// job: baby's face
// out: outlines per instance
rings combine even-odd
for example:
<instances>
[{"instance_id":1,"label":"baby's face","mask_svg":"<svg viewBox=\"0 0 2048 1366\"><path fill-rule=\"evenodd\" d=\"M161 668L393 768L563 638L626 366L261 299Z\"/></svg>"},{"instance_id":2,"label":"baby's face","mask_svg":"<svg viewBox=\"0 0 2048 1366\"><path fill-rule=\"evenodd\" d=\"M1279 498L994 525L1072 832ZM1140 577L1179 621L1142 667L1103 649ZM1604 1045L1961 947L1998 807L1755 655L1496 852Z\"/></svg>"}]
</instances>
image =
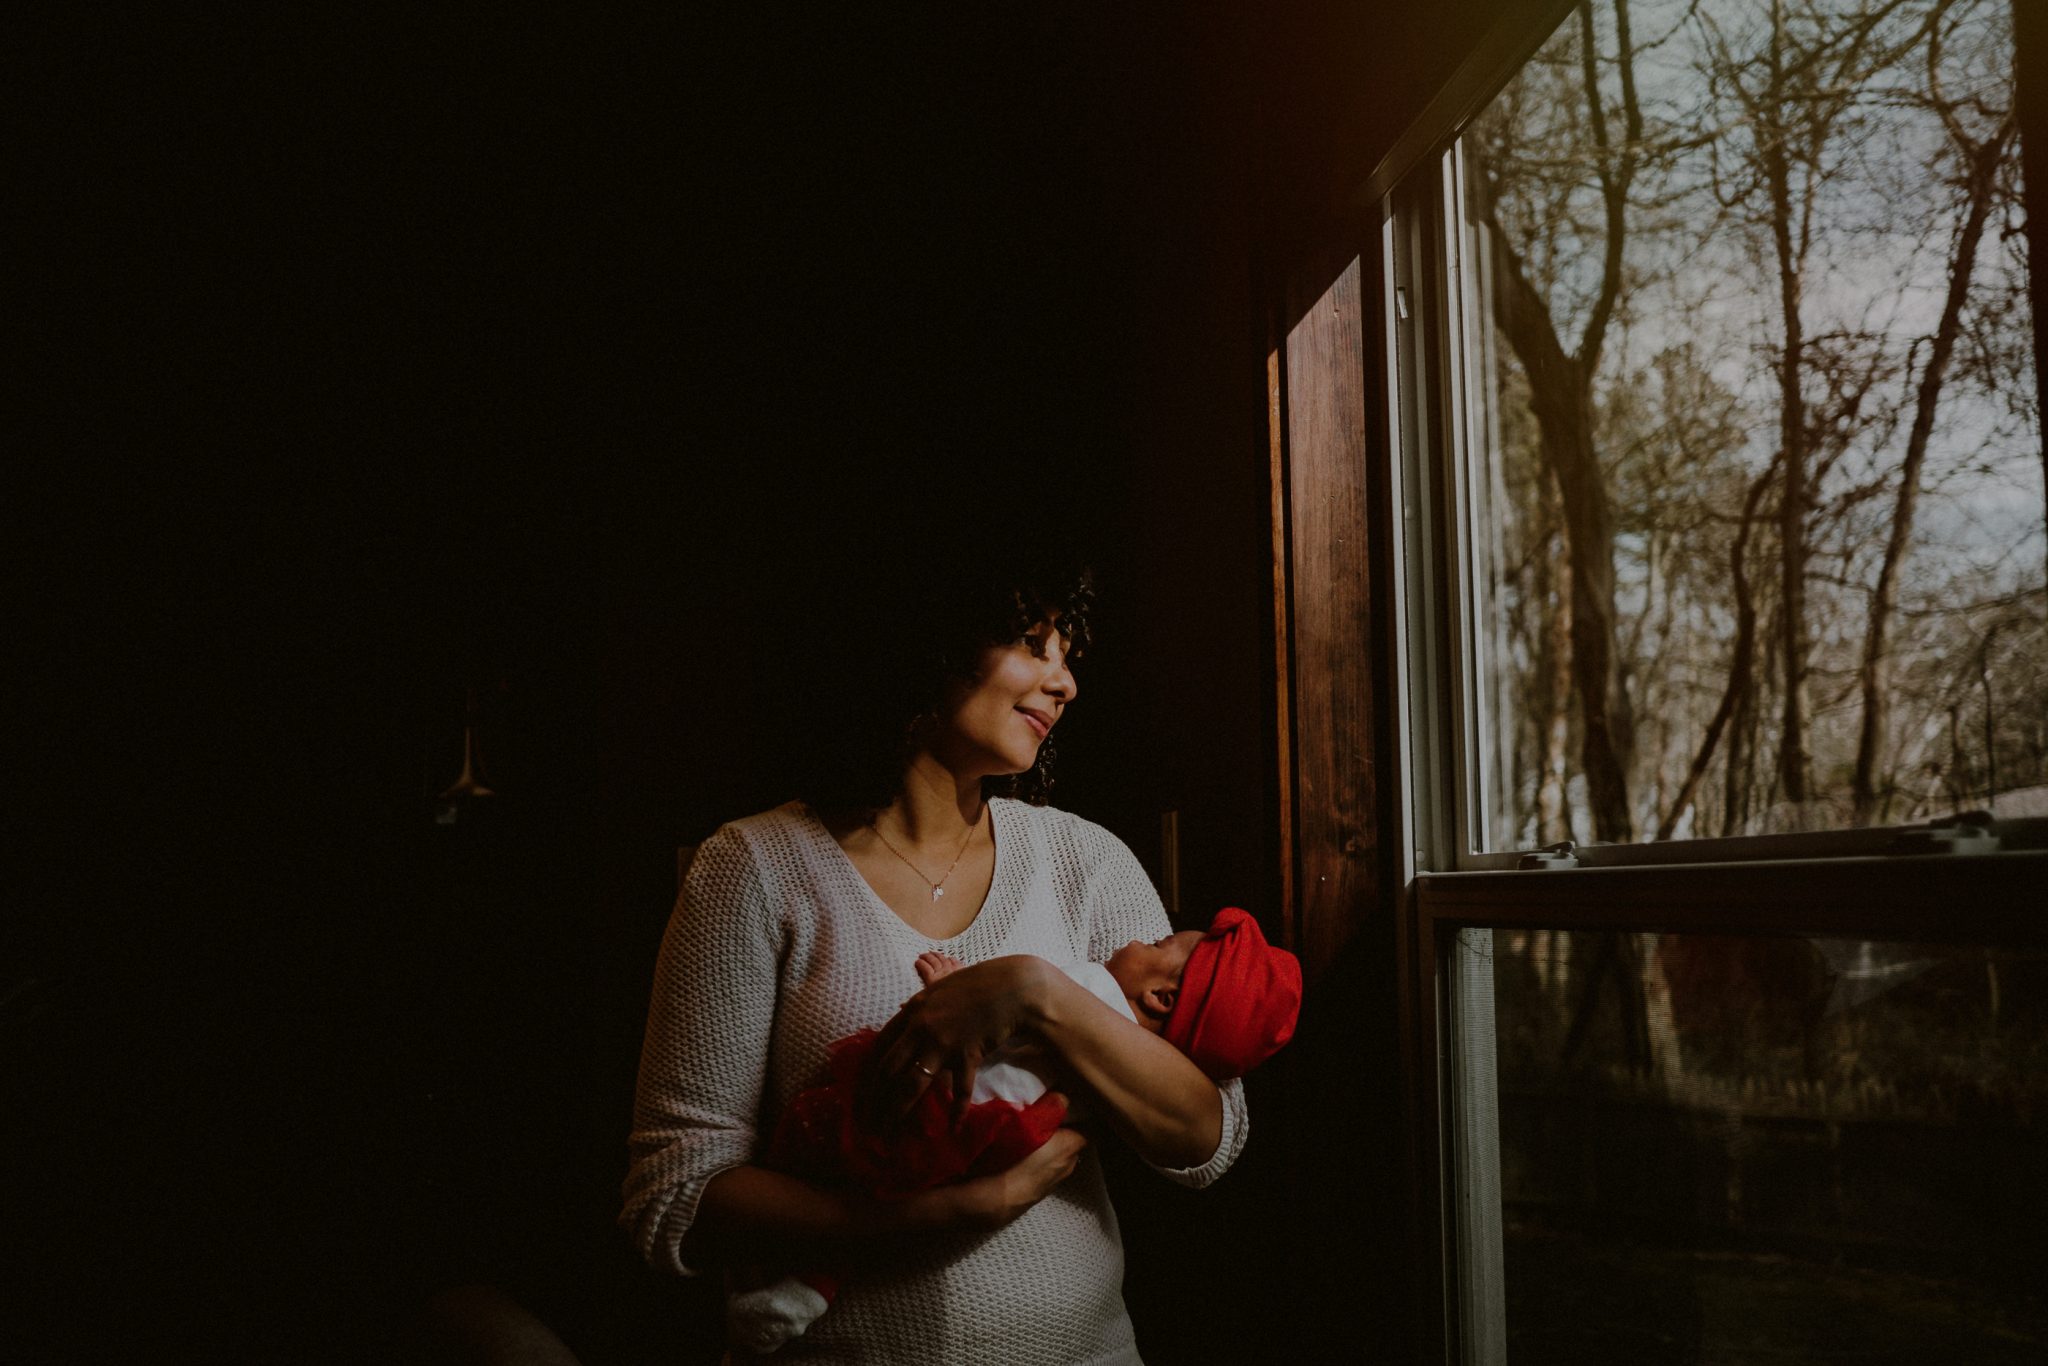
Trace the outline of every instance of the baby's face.
<instances>
[{"instance_id":1,"label":"baby's face","mask_svg":"<svg viewBox=\"0 0 2048 1366\"><path fill-rule=\"evenodd\" d=\"M1112 954L1105 965L1137 1012L1141 1022L1156 1029L1173 1008L1189 957L1205 935L1201 930L1189 930L1173 934L1151 944L1134 941Z\"/></svg>"}]
</instances>

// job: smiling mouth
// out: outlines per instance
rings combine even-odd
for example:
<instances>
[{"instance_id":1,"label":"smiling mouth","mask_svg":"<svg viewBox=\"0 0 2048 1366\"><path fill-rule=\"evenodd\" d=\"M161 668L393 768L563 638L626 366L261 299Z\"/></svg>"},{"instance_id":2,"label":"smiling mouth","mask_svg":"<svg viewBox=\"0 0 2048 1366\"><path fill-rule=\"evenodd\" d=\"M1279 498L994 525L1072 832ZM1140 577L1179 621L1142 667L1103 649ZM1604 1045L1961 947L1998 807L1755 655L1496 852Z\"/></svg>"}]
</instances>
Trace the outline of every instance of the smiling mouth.
<instances>
[{"instance_id":1,"label":"smiling mouth","mask_svg":"<svg viewBox=\"0 0 2048 1366\"><path fill-rule=\"evenodd\" d=\"M1020 710L1018 713L1042 740L1049 734L1049 728L1036 717L1029 713Z\"/></svg>"}]
</instances>

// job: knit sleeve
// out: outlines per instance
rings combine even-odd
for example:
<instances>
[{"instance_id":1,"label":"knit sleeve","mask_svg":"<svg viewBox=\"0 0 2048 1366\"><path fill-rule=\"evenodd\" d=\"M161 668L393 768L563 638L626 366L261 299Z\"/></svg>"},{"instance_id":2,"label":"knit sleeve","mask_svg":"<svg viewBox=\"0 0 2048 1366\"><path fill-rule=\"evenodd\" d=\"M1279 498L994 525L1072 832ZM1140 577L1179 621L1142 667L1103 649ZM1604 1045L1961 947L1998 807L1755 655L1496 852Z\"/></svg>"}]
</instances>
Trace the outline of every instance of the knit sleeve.
<instances>
[{"instance_id":1,"label":"knit sleeve","mask_svg":"<svg viewBox=\"0 0 2048 1366\"><path fill-rule=\"evenodd\" d=\"M1193 1167L1175 1168L1151 1164L1159 1173L1175 1183L1195 1189L1205 1188L1223 1175L1234 1163L1241 1152L1249 1133L1249 1119L1241 1079L1233 1078L1219 1084L1219 1091L1222 1102L1222 1130L1217 1149L1207 1162Z\"/></svg>"},{"instance_id":2,"label":"knit sleeve","mask_svg":"<svg viewBox=\"0 0 2048 1366\"><path fill-rule=\"evenodd\" d=\"M642 1256L655 1268L688 1276L700 1270L683 1264L679 1249L710 1178L752 1160L756 1147L756 1120L765 1084L777 989L777 939L760 873L743 832L726 826L702 843L690 866L660 947L639 1068L620 1225L631 1233Z\"/></svg>"},{"instance_id":3,"label":"knit sleeve","mask_svg":"<svg viewBox=\"0 0 2048 1366\"><path fill-rule=\"evenodd\" d=\"M1083 910L1088 932L1086 958L1099 963L1135 939L1151 943L1172 933L1172 926L1145 870L1126 844L1104 828L1085 822L1076 822L1087 870ZM1236 1161L1249 1135L1249 1120L1241 1079L1232 1079L1218 1085L1222 1108L1222 1130L1216 1151L1205 1163L1181 1169L1147 1163L1169 1180L1198 1190L1214 1182Z\"/></svg>"}]
</instances>

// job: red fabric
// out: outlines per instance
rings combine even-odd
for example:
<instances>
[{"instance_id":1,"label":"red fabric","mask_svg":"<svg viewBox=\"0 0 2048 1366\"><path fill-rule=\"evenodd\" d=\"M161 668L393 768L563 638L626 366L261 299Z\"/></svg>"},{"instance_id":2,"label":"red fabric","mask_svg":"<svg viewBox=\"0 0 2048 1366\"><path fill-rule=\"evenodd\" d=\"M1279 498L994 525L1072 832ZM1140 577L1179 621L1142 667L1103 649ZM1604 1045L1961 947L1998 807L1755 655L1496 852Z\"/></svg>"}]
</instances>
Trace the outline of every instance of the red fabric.
<instances>
[{"instance_id":1,"label":"red fabric","mask_svg":"<svg viewBox=\"0 0 2048 1366\"><path fill-rule=\"evenodd\" d=\"M1221 909L1187 961L1176 1003L1161 1033L1215 1081L1243 1075L1286 1044L1294 1033L1302 996L1302 971L1294 954L1268 944L1255 919L1239 907Z\"/></svg>"},{"instance_id":2,"label":"red fabric","mask_svg":"<svg viewBox=\"0 0 2048 1366\"><path fill-rule=\"evenodd\" d=\"M956 1126L951 1119L948 1086L930 1085L897 1130L880 1134L863 1130L855 1120L854 1099L859 1073L879 1034L867 1028L832 1044L824 1083L795 1095L778 1121L764 1159L767 1165L826 1185L851 1186L882 1200L901 1199L927 1189L1008 1169L1045 1143L1063 1123L1065 1109L1050 1091L1027 1107L997 1099L970 1105ZM833 1273L810 1271L799 1275L830 1303L836 1299L839 1281Z\"/></svg>"},{"instance_id":3,"label":"red fabric","mask_svg":"<svg viewBox=\"0 0 2048 1366\"><path fill-rule=\"evenodd\" d=\"M927 1189L1008 1169L1047 1141L1064 1121L1064 1107L1050 1092L1027 1107L997 1099L970 1105L956 1126L950 1114L950 1090L940 1083L929 1087L897 1130L880 1133L862 1130L854 1114L855 1082L878 1034L864 1029L832 1045L826 1083L794 1096L777 1125L767 1152L767 1164L824 1184L850 1185L882 1200L901 1199Z\"/></svg>"}]
</instances>

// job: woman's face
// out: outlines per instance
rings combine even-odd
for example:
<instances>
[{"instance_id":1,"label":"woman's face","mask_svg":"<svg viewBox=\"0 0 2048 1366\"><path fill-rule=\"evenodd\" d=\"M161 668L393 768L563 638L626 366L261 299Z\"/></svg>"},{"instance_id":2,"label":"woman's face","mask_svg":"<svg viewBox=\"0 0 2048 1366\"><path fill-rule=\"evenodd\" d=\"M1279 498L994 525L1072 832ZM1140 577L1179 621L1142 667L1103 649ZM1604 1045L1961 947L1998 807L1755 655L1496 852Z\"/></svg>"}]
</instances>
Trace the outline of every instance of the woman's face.
<instances>
[{"instance_id":1,"label":"woman's face","mask_svg":"<svg viewBox=\"0 0 2048 1366\"><path fill-rule=\"evenodd\" d=\"M1066 655L1066 644L1055 626L1056 616L1042 621L1014 642L985 649L977 663L977 682L959 687L950 698L944 725L932 744L933 753L958 774L1021 773L1034 767L1043 741L1077 695L1077 685Z\"/></svg>"}]
</instances>

